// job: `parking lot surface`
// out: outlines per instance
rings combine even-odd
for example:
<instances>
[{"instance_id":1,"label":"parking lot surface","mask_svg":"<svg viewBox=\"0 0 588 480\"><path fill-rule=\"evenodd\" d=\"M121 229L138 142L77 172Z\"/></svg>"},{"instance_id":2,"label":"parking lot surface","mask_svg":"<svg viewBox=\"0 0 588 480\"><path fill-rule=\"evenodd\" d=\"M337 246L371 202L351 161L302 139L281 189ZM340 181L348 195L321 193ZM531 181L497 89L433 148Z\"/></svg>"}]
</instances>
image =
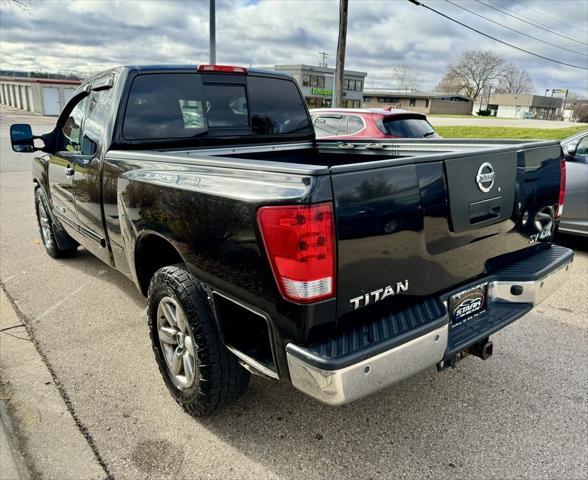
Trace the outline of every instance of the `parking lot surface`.
<instances>
[{"instance_id":1,"label":"parking lot surface","mask_svg":"<svg viewBox=\"0 0 588 480\"><path fill-rule=\"evenodd\" d=\"M37 134L48 130L54 119L3 114L0 125L0 277L3 288L19 310L68 402L79 426L93 446L106 475L119 479L290 479L448 478L471 479L584 479L588 470L588 364L587 347L588 251L581 241L562 237L561 241L577 249L572 279L539 308L492 337L495 355L486 361L468 357L455 368L438 373L433 368L376 395L339 408L327 407L308 398L285 383L274 383L254 377L247 395L216 416L200 419L189 418L167 393L153 358L144 311L145 301L131 282L82 249L74 259L56 261L45 254L39 241L34 212L30 156L11 153L8 138L9 123L30 122ZM43 388L32 379L30 389Z\"/></svg>"}]
</instances>

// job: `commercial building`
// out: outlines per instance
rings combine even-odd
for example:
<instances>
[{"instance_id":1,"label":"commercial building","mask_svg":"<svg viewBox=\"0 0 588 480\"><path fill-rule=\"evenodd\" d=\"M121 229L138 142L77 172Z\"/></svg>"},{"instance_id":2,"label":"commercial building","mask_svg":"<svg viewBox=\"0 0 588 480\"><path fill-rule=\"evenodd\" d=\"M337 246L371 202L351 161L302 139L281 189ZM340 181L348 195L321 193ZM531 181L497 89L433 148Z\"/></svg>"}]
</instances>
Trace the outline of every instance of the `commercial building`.
<instances>
[{"instance_id":1,"label":"commercial building","mask_svg":"<svg viewBox=\"0 0 588 480\"><path fill-rule=\"evenodd\" d=\"M564 105L562 115L563 119L569 121L581 121L579 118L579 114L581 109L588 110L588 99L576 99L578 100L573 100Z\"/></svg>"},{"instance_id":2,"label":"commercial building","mask_svg":"<svg viewBox=\"0 0 588 480\"><path fill-rule=\"evenodd\" d=\"M0 79L0 103L9 106L23 110L44 115L58 115L80 83L78 80L64 80L36 78L3 76Z\"/></svg>"},{"instance_id":3,"label":"commercial building","mask_svg":"<svg viewBox=\"0 0 588 480\"><path fill-rule=\"evenodd\" d=\"M562 106L564 102L564 98L527 94L492 94L489 99L482 100L482 106L490 110L492 115L499 117L510 118L523 118L546 119L548 120L560 118ZM475 113L481 108L477 102L473 109Z\"/></svg>"},{"instance_id":4,"label":"commercial building","mask_svg":"<svg viewBox=\"0 0 588 480\"><path fill-rule=\"evenodd\" d=\"M334 79L335 69L327 67L322 67L300 64L296 65L275 65L272 69L276 71L288 74L295 78L298 83L307 102L309 108L324 108L331 107L334 91ZM348 108L361 108L363 99L363 91L365 79L368 73L348 70L345 70L344 74L343 97L342 106Z\"/></svg>"},{"instance_id":5,"label":"commercial building","mask_svg":"<svg viewBox=\"0 0 588 480\"><path fill-rule=\"evenodd\" d=\"M463 95L455 94L431 92L409 91L404 91L385 89L365 89L363 97L363 107L382 108L389 106L396 108L428 114L450 114L467 115L471 114L473 102L469 97Z\"/></svg>"}]
</instances>

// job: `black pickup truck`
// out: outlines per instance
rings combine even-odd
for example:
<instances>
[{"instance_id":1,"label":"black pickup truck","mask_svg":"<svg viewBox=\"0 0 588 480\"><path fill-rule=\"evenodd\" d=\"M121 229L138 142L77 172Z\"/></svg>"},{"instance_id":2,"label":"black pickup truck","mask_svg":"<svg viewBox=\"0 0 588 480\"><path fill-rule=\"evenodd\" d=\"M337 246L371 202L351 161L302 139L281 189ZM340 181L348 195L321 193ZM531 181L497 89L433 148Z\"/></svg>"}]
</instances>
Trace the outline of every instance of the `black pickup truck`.
<instances>
[{"instance_id":1,"label":"black pickup truck","mask_svg":"<svg viewBox=\"0 0 588 480\"><path fill-rule=\"evenodd\" d=\"M101 73L82 84L64 109L51 132L36 138L27 124L11 126L12 149L22 152L42 151L33 161L33 181L40 232L46 252L53 257L71 257L80 245L134 281L147 300L148 323L156 360L172 396L192 415L209 414L246 391L250 372L272 379L285 380L312 397L332 405L343 404L376 391L427 368L447 369L469 353L485 359L493 352L489 336L525 314L560 286L570 271L573 251L552 244L564 203L565 165L559 142L535 142L464 140L317 141L303 96L293 78L281 74L237 67L200 65L192 66L121 67Z\"/></svg>"}]
</instances>

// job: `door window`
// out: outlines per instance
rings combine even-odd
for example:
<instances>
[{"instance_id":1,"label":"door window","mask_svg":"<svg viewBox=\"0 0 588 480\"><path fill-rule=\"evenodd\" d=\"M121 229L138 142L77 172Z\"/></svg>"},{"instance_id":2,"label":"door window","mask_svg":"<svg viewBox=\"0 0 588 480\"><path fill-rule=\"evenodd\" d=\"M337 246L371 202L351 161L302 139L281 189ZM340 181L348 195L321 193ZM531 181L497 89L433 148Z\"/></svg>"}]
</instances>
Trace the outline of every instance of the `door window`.
<instances>
[{"instance_id":1,"label":"door window","mask_svg":"<svg viewBox=\"0 0 588 480\"><path fill-rule=\"evenodd\" d=\"M364 128L364 124L362 118L358 116L354 115L350 115L348 119L347 130L347 134L350 135L354 134L358 132Z\"/></svg>"},{"instance_id":2,"label":"door window","mask_svg":"<svg viewBox=\"0 0 588 480\"><path fill-rule=\"evenodd\" d=\"M324 116L319 116L316 120L314 125L317 138L318 137L329 136L333 136L337 134L341 120L341 116L332 116L328 117Z\"/></svg>"},{"instance_id":3,"label":"door window","mask_svg":"<svg viewBox=\"0 0 588 480\"><path fill-rule=\"evenodd\" d=\"M577 146L576 151L576 155L588 155L588 136L584 136L580 141Z\"/></svg>"},{"instance_id":4,"label":"door window","mask_svg":"<svg viewBox=\"0 0 588 480\"><path fill-rule=\"evenodd\" d=\"M81 137L82 127L87 98L86 96L75 106L63 124L61 131L62 131L62 135L60 148L58 150L62 151L77 152L81 152Z\"/></svg>"},{"instance_id":5,"label":"door window","mask_svg":"<svg viewBox=\"0 0 588 480\"><path fill-rule=\"evenodd\" d=\"M94 91L88 98L88 103L87 117L85 122L82 140L81 151L82 155L95 155L101 146L103 145L109 107L111 90L104 90Z\"/></svg>"}]
</instances>

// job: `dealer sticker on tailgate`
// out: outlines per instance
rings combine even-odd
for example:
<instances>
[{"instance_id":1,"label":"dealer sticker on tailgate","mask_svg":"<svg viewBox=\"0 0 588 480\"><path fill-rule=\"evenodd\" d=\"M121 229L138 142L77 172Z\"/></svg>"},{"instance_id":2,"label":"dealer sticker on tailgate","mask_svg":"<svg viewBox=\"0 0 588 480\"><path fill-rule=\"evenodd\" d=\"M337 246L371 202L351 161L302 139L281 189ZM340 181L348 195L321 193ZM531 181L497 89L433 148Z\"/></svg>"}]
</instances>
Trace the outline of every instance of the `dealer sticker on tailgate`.
<instances>
[{"instance_id":1,"label":"dealer sticker on tailgate","mask_svg":"<svg viewBox=\"0 0 588 480\"><path fill-rule=\"evenodd\" d=\"M456 325L486 310L487 308L487 283L479 285L458 293L450 297L449 306L449 311L453 324Z\"/></svg>"}]
</instances>

